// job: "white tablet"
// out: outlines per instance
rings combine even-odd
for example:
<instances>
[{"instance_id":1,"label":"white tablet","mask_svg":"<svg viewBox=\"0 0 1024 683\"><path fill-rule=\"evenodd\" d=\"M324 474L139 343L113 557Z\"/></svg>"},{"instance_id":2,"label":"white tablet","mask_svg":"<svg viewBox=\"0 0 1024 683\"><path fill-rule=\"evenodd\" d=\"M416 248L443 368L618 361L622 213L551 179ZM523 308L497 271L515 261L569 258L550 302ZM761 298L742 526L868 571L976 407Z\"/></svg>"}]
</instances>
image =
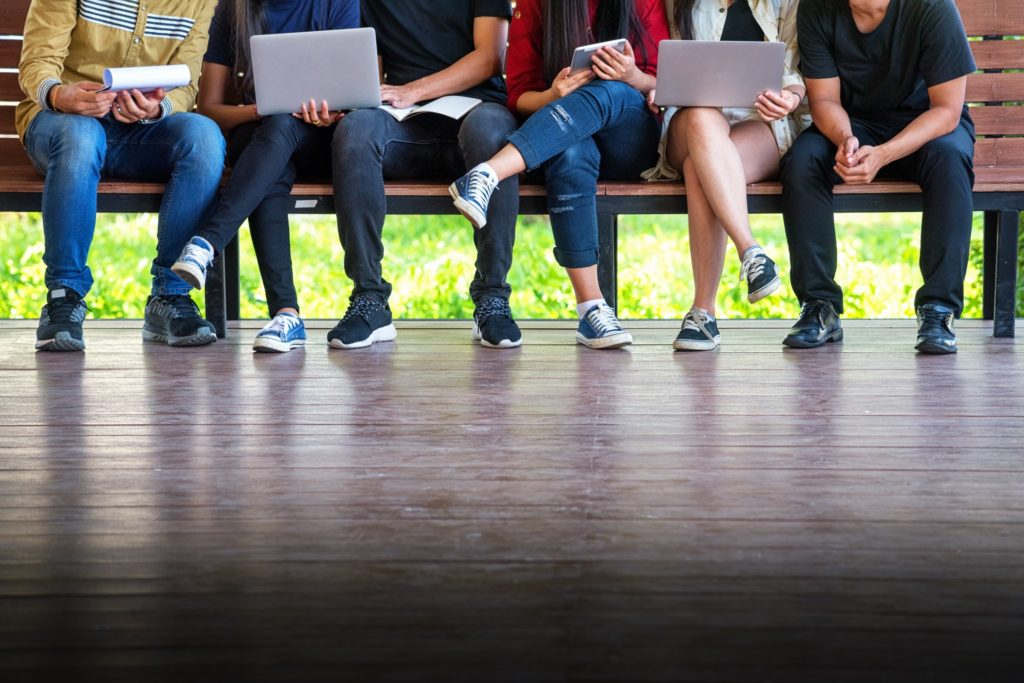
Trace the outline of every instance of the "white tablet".
<instances>
[{"instance_id":1,"label":"white tablet","mask_svg":"<svg viewBox=\"0 0 1024 683\"><path fill-rule=\"evenodd\" d=\"M785 45L780 42L750 41L718 41L664 40L659 46L656 104L660 106L753 107L756 98L766 90L780 91L782 83Z\"/></svg>"},{"instance_id":2,"label":"white tablet","mask_svg":"<svg viewBox=\"0 0 1024 683\"><path fill-rule=\"evenodd\" d=\"M309 100L326 101L332 110L347 110L380 106L380 82L375 32L372 28L349 29L253 36L250 41L257 110L260 115L295 113Z\"/></svg>"},{"instance_id":3,"label":"white tablet","mask_svg":"<svg viewBox=\"0 0 1024 683\"><path fill-rule=\"evenodd\" d=\"M576 73L591 68L594 54L600 49L604 47L609 47L621 53L625 52L626 39L617 39L614 40L596 43L576 48L573 55L570 66L570 73Z\"/></svg>"}]
</instances>

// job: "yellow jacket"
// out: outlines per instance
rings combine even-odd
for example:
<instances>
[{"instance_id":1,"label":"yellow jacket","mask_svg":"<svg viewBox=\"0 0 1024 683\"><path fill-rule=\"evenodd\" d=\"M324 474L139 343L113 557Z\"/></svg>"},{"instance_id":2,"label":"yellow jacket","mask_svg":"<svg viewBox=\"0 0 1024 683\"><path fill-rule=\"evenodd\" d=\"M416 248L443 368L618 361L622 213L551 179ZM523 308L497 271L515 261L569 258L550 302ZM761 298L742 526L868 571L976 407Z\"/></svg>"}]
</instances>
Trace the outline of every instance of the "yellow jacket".
<instances>
[{"instance_id":1,"label":"yellow jacket","mask_svg":"<svg viewBox=\"0 0 1024 683\"><path fill-rule=\"evenodd\" d=\"M191 110L194 106L202 60L207 46L209 26L218 0L33 0L27 16L20 65L19 83L27 99L18 105L15 118L18 135L23 139L31 121L42 109L49 109L47 98L50 89L57 84L84 81L103 83L104 68L182 64L189 66L192 76L190 85L169 91L162 104L162 116Z\"/></svg>"}]
</instances>

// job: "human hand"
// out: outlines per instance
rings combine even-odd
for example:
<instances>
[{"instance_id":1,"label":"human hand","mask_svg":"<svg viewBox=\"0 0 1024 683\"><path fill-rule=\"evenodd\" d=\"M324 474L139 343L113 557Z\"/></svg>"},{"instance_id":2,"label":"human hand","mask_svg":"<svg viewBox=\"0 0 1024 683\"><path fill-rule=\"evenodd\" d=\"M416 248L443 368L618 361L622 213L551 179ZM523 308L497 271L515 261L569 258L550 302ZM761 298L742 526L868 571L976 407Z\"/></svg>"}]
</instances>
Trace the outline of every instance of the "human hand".
<instances>
[{"instance_id":1,"label":"human hand","mask_svg":"<svg viewBox=\"0 0 1024 683\"><path fill-rule=\"evenodd\" d=\"M165 93L162 88L145 94L136 89L118 92L112 110L115 119L124 124L133 124L143 120L153 120L159 118L161 114L161 104Z\"/></svg>"},{"instance_id":2,"label":"human hand","mask_svg":"<svg viewBox=\"0 0 1024 683\"><path fill-rule=\"evenodd\" d=\"M845 183L853 185L869 184L874 180L880 170L890 161L884 147L864 146L858 148L851 156L852 164L837 162L834 168Z\"/></svg>"},{"instance_id":3,"label":"human hand","mask_svg":"<svg viewBox=\"0 0 1024 683\"><path fill-rule=\"evenodd\" d=\"M661 108L655 103L656 97L656 90L652 89L648 94L647 99L647 104L648 108L652 113L656 114L660 114Z\"/></svg>"},{"instance_id":4,"label":"human hand","mask_svg":"<svg viewBox=\"0 0 1024 683\"><path fill-rule=\"evenodd\" d=\"M859 140L853 136L848 136L838 148L835 157L836 164L841 164L848 168L855 166L855 154L859 148Z\"/></svg>"},{"instance_id":5,"label":"human hand","mask_svg":"<svg viewBox=\"0 0 1024 683\"><path fill-rule=\"evenodd\" d=\"M300 111L292 115L311 125L319 127L328 127L340 121L344 116L344 112L336 111L331 111L326 101L321 101L319 110L315 101L312 97L308 102L302 104Z\"/></svg>"},{"instance_id":6,"label":"human hand","mask_svg":"<svg viewBox=\"0 0 1024 683\"><path fill-rule=\"evenodd\" d=\"M783 119L791 113L799 106L801 99L797 94L786 89L777 92L768 90L760 94L753 105L764 122L768 123Z\"/></svg>"},{"instance_id":7,"label":"human hand","mask_svg":"<svg viewBox=\"0 0 1024 683\"><path fill-rule=\"evenodd\" d=\"M101 84L88 82L79 82L55 86L50 92L50 105L54 110L59 112L101 118L110 112L114 102L117 97L117 93L97 92L105 86Z\"/></svg>"},{"instance_id":8,"label":"human hand","mask_svg":"<svg viewBox=\"0 0 1024 683\"><path fill-rule=\"evenodd\" d=\"M596 52L592 59L592 69L597 76L604 80L614 80L623 82L634 87L638 86L643 73L636 65L635 54L628 40L624 47L624 52L620 52L610 47L603 47Z\"/></svg>"},{"instance_id":9,"label":"human hand","mask_svg":"<svg viewBox=\"0 0 1024 683\"><path fill-rule=\"evenodd\" d=\"M405 109L413 106L423 99L417 90L411 84L398 86L394 85L383 84L381 87L381 98L382 102L398 109Z\"/></svg>"},{"instance_id":10,"label":"human hand","mask_svg":"<svg viewBox=\"0 0 1024 683\"><path fill-rule=\"evenodd\" d=\"M555 99L559 99L570 94L579 88L593 80L596 76L593 70L589 69L571 73L571 67L566 67L558 73L554 80L550 89Z\"/></svg>"}]
</instances>

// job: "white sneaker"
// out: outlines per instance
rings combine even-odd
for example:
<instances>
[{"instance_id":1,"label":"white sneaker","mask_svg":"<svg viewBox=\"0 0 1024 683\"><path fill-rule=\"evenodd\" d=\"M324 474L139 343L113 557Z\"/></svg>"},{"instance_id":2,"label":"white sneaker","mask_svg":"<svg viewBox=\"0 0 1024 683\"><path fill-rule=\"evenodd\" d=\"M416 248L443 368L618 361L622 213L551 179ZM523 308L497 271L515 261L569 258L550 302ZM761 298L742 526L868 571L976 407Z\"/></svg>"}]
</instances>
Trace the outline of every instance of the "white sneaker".
<instances>
[{"instance_id":1,"label":"white sneaker","mask_svg":"<svg viewBox=\"0 0 1024 683\"><path fill-rule=\"evenodd\" d=\"M177 261L171 266L171 270L196 289L202 290L205 286L206 274L215 257L214 249L208 241L196 235L184 247Z\"/></svg>"}]
</instances>

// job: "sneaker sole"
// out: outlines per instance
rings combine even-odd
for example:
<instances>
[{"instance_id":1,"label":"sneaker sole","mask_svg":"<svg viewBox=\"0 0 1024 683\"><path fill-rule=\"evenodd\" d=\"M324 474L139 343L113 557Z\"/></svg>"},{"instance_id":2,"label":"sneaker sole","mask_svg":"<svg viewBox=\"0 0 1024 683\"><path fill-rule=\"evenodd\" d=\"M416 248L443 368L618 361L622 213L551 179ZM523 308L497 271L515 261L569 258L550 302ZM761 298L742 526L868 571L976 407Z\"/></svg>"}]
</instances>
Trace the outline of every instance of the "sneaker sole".
<instances>
[{"instance_id":1,"label":"sneaker sole","mask_svg":"<svg viewBox=\"0 0 1024 683\"><path fill-rule=\"evenodd\" d=\"M820 342L804 342L800 340L787 337L783 340L783 344L789 348L806 349L822 347L828 343L842 343L844 336L843 330L841 329L834 332Z\"/></svg>"},{"instance_id":2,"label":"sneaker sole","mask_svg":"<svg viewBox=\"0 0 1024 683\"><path fill-rule=\"evenodd\" d=\"M283 342L271 339L263 338L257 338L252 345L255 352L268 353L285 353L296 348L300 348L305 346L305 340L295 340L291 342Z\"/></svg>"},{"instance_id":3,"label":"sneaker sole","mask_svg":"<svg viewBox=\"0 0 1024 683\"><path fill-rule=\"evenodd\" d=\"M150 331L144 329L142 333L143 342L163 343L173 347L195 347L209 345L217 340L217 336L215 331L211 330L184 337L178 337Z\"/></svg>"},{"instance_id":4,"label":"sneaker sole","mask_svg":"<svg viewBox=\"0 0 1024 683\"><path fill-rule=\"evenodd\" d=\"M777 276L773 280L759 290L748 294L748 303L755 303L765 298L773 293L781 287L781 278Z\"/></svg>"},{"instance_id":5,"label":"sneaker sole","mask_svg":"<svg viewBox=\"0 0 1024 683\"><path fill-rule=\"evenodd\" d=\"M329 341L329 347L337 349L344 349L348 350L368 347L374 343L379 342L389 342L395 340L397 336L397 331L393 323L386 326L375 330L364 340L346 344L337 339L333 339Z\"/></svg>"},{"instance_id":6,"label":"sneaker sole","mask_svg":"<svg viewBox=\"0 0 1024 683\"><path fill-rule=\"evenodd\" d=\"M476 229L481 229L485 227L487 222L486 216L482 215L473 205L463 199L459 193L454 182L449 188L449 193L454 203L455 207L465 218L471 222Z\"/></svg>"},{"instance_id":7,"label":"sneaker sole","mask_svg":"<svg viewBox=\"0 0 1024 683\"><path fill-rule=\"evenodd\" d=\"M604 350L620 348L632 344L633 339L630 333L625 332L598 339L589 339L577 332L576 337L577 343L593 349Z\"/></svg>"},{"instance_id":8,"label":"sneaker sole","mask_svg":"<svg viewBox=\"0 0 1024 683\"><path fill-rule=\"evenodd\" d=\"M177 262L169 269L192 287L198 290L202 290L205 285L205 275L196 267L184 262Z\"/></svg>"},{"instance_id":9,"label":"sneaker sole","mask_svg":"<svg viewBox=\"0 0 1024 683\"><path fill-rule=\"evenodd\" d=\"M484 339L480 333L478 326L474 323L472 334L473 341L478 341L480 345L486 348L497 349L507 349L519 347L522 343L522 339L514 341L506 339L503 340L497 344L494 344Z\"/></svg>"},{"instance_id":10,"label":"sneaker sole","mask_svg":"<svg viewBox=\"0 0 1024 683\"><path fill-rule=\"evenodd\" d=\"M716 349L720 344L720 336L714 338L714 340L697 341L687 340L680 340L678 339L673 342L673 348L678 351L707 351Z\"/></svg>"},{"instance_id":11,"label":"sneaker sole","mask_svg":"<svg viewBox=\"0 0 1024 683\"><path fill-rule=\"evenodd\" d=\"M947 355L957 353L957 347L950 347L929 342L923 342L916 345L915 348L920 353L931 355Z\"/></svg>"},{"instance_id":12,"label":"sneaker sole","mask_svg":"<svg viewBox=\"0 0 1024 683\"><path fill-rule=\"evenodd\" d=\"M45 340L37 340L35 344L35 350L45 352L80 352L85 350L85 344L84 340L78 340L74 338L67 332L57 332L53 339Z\"/></svg>"}]
</instances>

